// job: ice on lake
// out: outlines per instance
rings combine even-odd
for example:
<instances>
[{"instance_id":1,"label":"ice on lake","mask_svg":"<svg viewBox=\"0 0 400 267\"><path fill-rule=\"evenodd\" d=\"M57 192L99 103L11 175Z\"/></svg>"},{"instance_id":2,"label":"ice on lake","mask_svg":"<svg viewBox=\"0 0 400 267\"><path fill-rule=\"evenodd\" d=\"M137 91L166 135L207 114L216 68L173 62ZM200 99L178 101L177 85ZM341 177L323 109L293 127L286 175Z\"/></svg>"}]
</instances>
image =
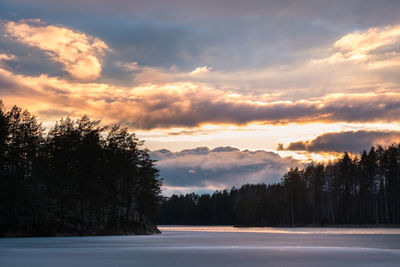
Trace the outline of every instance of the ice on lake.
<instances>
[{"instance_id":1,"label":"ice on lake","mask_svg":"<svg viewBox=\"0 0 400 267\"><path fill-rule=\"evenodd\" d=\"M78 237L31 238L6 238L0 239L0 267L17 266L71 266L75 267L86 266L189 266L193 267L200 266L332 266L400 266L400 229L396 228L246 228L220 227L193 227L165 226L159 228L164 232L160 235L148 236L124 236Z\"/></svg>"}]
</instances>

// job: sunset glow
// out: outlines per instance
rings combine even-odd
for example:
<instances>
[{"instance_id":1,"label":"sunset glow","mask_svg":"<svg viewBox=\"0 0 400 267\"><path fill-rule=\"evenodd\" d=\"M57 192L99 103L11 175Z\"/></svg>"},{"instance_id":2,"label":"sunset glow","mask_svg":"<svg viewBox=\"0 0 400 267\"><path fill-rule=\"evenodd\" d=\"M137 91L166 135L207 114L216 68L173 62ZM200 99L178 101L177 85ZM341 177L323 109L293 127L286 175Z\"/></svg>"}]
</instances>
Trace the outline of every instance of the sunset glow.
<instances>
[{"instance_id":1,"label":"sunset glow","mask_svg":"<svg viewBox=\"0 0 400 267\"><path fill-rule=\"evenodd\" d=\"M75 119L86 114L108 125L118 123L136 133L157 160L164 180L165 192L211 191L250 182L276 182L289 167L300 166L311 161L326 161L344 151L359 153L373 145L389 145L400 140L400 21L398 17L400 6L394 2L345 4L339 10L330 4L298 7L294 1L284 1L278 4L272 4L250 1L245 5L238 3L226 7L218 1L204 1L203 5L194 1L173 1L169 5L154 2L117 0L112 4L105 1L59 1L41 0L36 3L7 0L0 2L0 98L7 108L17 105L34 113L48 130L59 118L69 116ZM235 168L248 171L248 177L239 179L232 173ZM174 175L181 175L181 183L173 179ZM72 7L81 11L70 12ZM181 169L175 172L176 165Z\"/></svg>"}]
</instances>

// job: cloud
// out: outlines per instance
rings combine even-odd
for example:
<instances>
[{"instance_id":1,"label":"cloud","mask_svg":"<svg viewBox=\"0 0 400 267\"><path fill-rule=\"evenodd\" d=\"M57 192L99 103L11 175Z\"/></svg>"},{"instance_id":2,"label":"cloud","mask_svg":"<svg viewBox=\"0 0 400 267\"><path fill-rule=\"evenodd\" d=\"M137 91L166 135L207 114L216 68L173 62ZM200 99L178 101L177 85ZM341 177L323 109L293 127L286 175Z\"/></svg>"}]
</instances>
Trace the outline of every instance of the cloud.
<instances>
[{"instance_id":1,"label":"cloud","mask_svg":"<svg viewBox=\"0 0 400 267\"><path fill-rule=\"evenodd\" d=\"M117 62L116 65L121 68L129 72L136 71L139 69L138 63L136 62Z\"/></svg>"},{"instance_id":2,"label":"cloud","mask_svg":"<svg viewBox=\"0 0 400 267\"><path fill-rule=\"evenodd\" d=\"M9 61L13 60L17 58L15 55L11 54L0 53L0 66L2 67L6 67L6 62ZM3 84L4 86L4 81Z\"/></svg>"},{"instance_id":3,"label":"cloud","mask_svg":"<svg viewBox=\"0 0 400 267\"><path fill-rule=\"evenodd\" d=\"M47 108L60 110L75 117L87 114L94 118L101 119L106 123L118 122L128 126L133 129L148 129L179 127L193 127L205 124L228 124L243 125L251 123L276 124L288 123L331 122L398 122L400 110L400 91L367 92L348 94L341 93L325 95L321 97L300 99L294 101L267 94L242 94L209 86L205 84L192 82L174 82L157 84L145 83L136 86L128 87L117 86L105 83L79 83L45 75L35 76L27 76L20 74L16 74L0 67L0 84L4 84L0 90L0 96L6 102L12 104L17 103L29 109L33 112L42 111ZM19 88L11 95L13 88Z\"/></svg>"},{"instance_id":4,"label":"cloud","mask_svg":"<svg viewBox=\"0 0 400 267\"><path fill-rule=\"evenodd\" d=\"M190 83L177 83L158 86L154 85L139 86L131 91L132 95L122 106L118 101L108 104L107 111L134 127L144 129L178 127L192 127L207 123L223 123L241 125L256 122L274 124L295 122L299 123L316 122L377 122L382 121L387 122L398 121L400 93L391 92L344 95L327 95L320 98L291 101L275 101L260 97L258 101L254 100L250 97L242 95L238 98L234 97L230 98L224 91Z\"/></svg>"},{"instance_id":5,"label":"cloud","mask_svg":"<svg viewBox=\"0 0 400 267\"><path fill-rule=\"evenodd\" d=\"M162 67L167 68L174 64L188 72L199 66L213 66L217 70L254 69L268 65L276 68L280 65L302 62L319 52L327 44L352 29L361 29L397 23L400 6L395 1L387 0L366 3L362 0L348 1L341 0L331 3L312 0L299 5L292 1L248 1L241 3L237 1L189 1L175 0L166 2L158 0L152 1L138 1L120 0L111 2L95 0L71 1L64 2L47 0L40 0L27 4L27 0L2 0L4 17L8 17L34 16L41 15L45 20L64 24L73 23L75 29L87 30L111 44L116 53L117 60L137 61L141 66ZM104 67L102 73L105 74L108 67Z\"/></svg>"},{"instance_id":6,"label":"cloud","mask_svg":"<svg viewBox=\"0 0 400 267\"><path fill-rule=\"evenodd\" d=\"M304 151L313 152L345 152L343 151L358 153L364 150L368 150L372 146L380 145L385 146L400 142L400 131L368 131L362 130L360 131L350 131L334 133L326 133L319 136L312 140L293 142L286 147L281 144L278 147L279 150Z\"/></svg>"},{"instance_id":7,"label":"cloud","mask_svg":"<svg viewBox=\"0 0 400 267\"><path fill-rule=\"evenodd\" d=\"M73 78L84 80L92 80L99 77L102 69L100 58L106 51L110 50L106 43L99 39L61 26L47 25L39 20L21 20L17 22L10 21L4 25L9 38L13 38L32 47L36 47L46 52L51 59L64 65L64 70L68 72Z\"/></svg>"},{"instance_id":8,"label":"cloud","mask_svg":"<svg viewBox=\"0 0 400 267\"><path fill-rule=\"evenodd\" d=\"M300 162L291 158L282 158L278 154L261 150L257 151L240 150L232 147L218 147L211 150L206 147L200 147L198 148L185 150L178 152L172 152L165 149L151 152L151 157L159 161L155 162L164 180L166 187L196 187L206 189L211 187L215 189L219 189L228 188L234 186L239 186L246 183L271 183L280 181L283 175L290 167L299 166Z\"/></svg>"},{"instance_id":9,"label":"cloud","mask_svg":"<svg viewBox=\"0 0 400 267\"><path fill-rule=\"evenodd\" d=\"M278 68L265 68L260 70L232 71L212 71L205 65L194 70L195 75L175 68L166 69L144 66L134 61L118 61L112 65L129 72L131 83L127 85L117 85L109 80L97 80L96 82L74 81L46 74L30 76L17 71L18 68L5 67L0 69L0 95L6 102L23 104L33 112L40 112L46 120L50 117L51 112L45 112L46 109L57 110L56 114L68 114L75 116L87 114L107 122L119 122L132 128L145 130L176 127L188 128L201 126L205 124L232 124L241 126L252 123L265 124L307 123L314 122L335 123L398 122L400 110L400 92L397 72L392 75L372 70L347 60L343 63L309 62L305 65L282 66ZM71 75L83 75L87 78L100 76L101 67L99 57L109 48L104 42L91 36L62 27L47 25L39 20L21 20L17 22L7 22L5 27L10 36L26 44L37 47L47 52L53 60L63 63ZM390 53L396 50L398 26L388 26L349 34L339 38L334 47L350 59L352 54L363 53L370 56L384 53L382 49L391 46ZM260 90L255 90L247 83L260 84ZM360 45L356 47L347 44L353 39ZM11 95L11 91L19 87L15 95ZM81 67L85 69L85 73L77 72ZM94 59L88 63L85 58Z\"/></svg>"},{"instance_id":10,"label":"cloud","mask_svg":"<svg viewBox=\"0 0 400 267\"><path fill-rule=\"evenodd\" d=\"M283 64L264 65L263 67L237 70L228 70L220 68L201 77L197 77L197 80L221 88L235 88L240 92L280 94L282 100L295 100L300 98L321 97L326 94L372 92L392 89L398 92L400 79L396 74L400 64L400 23L381 27L374 27L337 36L330 43L316 44L311 44L308 52L298 50L296 60L289 60ZM294 51L300 48L293 47Z\"/></svg>"},{"instance_id":11,"label":"cloud","mask_svg":"<svg viewBox=\"0 0 400 267\"><path fill-rule=\"evenodd\" d=\"M339 23L348 22L356 22L362 17L366 21L384 21L395 18L399 9L396 1L390 0L383 0L378 3L374 1L368 2L360 0L338 0L334 3L326 2L321 2L317 0L310 0L304 1L300 6L296 1L288 0L282 0L278 2L271 0L260 1L258 0L249 0L245 2L224 0L205 0L201 1L191 0L170 0L166 3L161 0L115 0L112 3L106 0L71 0L67 2L57 2L50 0L37 0L33 3L28 0L3 0L7 2L17 3L21 5L28 3L32 6L48 6L49 10L59 13L69 13L73 11L92 14L111 14L114 16L124 16L139 15L144 11L149 12L149 9L161 10L158 14L161 18L170 17L177 19L185 16L189 20L195 18L208 18L216 15L233 16L255 16L259 15L264 16L276 16L292 18L295 17L311 17L317 19L322 19L333 20ZM189 17L186 12L182 14L173 11L182 9L188 11L192 11ZM78 4L83 8L75 10L74 8Z\"/></svg>"},{"instance_id":12,"label":"cloud","mask_svg":"<svg viewBox=\"0 0 400 267\"><path fill-rule=\"evenodd\" d=\"M7 61L15 59L16 57L15 55L9 54L0 53L0 61Z\"/></svg>"},{"instance_id":13,"label":"cloud","mask_svg":"<svg viewBox=\"0 0 400 267\"><path fill-rule=\"evenodd\" d=\"M398 44L400 40L400 24L397 25L371 28L365 31L357 31L346 35L342 37L334 43L333 48L336 52L332 55L324 59L316 61L326 61L332 64L338 63L346 61L350 62L366 64L370 68L378 68L400 66L400 48Z\"/></svg>"},{"instance_id":14,"label":"cloud","mask_svg":"<svg viewBox=\"0 0 400 267\"><path fill-rule=\"evenodd\" d=\"M199 67L194 70L191 73L190 71L190 75L201 75L207 73L211 71L212 67L202 66L204 67Z\"/></svg>"}]
</instances>

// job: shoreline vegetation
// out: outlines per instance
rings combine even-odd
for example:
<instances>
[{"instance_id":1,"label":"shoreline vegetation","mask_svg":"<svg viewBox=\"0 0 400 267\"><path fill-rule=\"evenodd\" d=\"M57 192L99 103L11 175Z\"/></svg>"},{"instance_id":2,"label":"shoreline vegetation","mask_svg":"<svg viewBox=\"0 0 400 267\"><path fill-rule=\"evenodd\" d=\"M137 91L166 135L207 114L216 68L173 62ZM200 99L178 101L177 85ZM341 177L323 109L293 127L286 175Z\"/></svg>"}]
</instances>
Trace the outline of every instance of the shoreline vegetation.
<instances>
[{"instance_id":1,"label":"shoreline vegetation","mask_svg":"<svg viewBox=\"0 0 400 267\"><path fill-rule=\"evenodd\" d=\"M154 222L147 217L141 214L137 214L138 218L140 218L140 221L133 221L132 226L129 233L124 231L118 232L102 232L98 233L94 232L75 232L72 230L67 233L52 233L39 234L32 233L34 234L26 233L3 233L0 237L7 238L13 238L36 237L62 237L95 236L101 236L138 235L148 235L161 234L161 232L154 223Z\"/></svg>"},{"instance_id":2,"label":"shoreline vegetation","mask_svg":"<svg viewBox=\"0 0 400 267\"><path fill-rule=\"evenodd\" d=\"M116 125L108 127L86 116L74 121L68 117L57 121L54 127L45 131L33 115L16 106L7 111L0 99L0 237L45 236L75 236L156 234L160 233L155 223L162 225L181 225L194 226L225 225L242 227L400 227L400 145L373 148L354 157L345 152L340 158L325 164L311 163L303 169L291 168L283 177L281 182L273 184L246 184L240 187L201 195L194 193L161 197L162 180L156 167L147 150L141 148L143 143L126 129Z\"/></svg>"},{"instance_id":3,"label":"shoreline vegetation","mask_svg":"<svg viewBox=\"0 0 400 267\"><path fill-rule=\"evenodd\" d=\"M55 126L46 132L32 114L16 106L7 111L0 100L0 237L13 236L101 235L144 234L155 234L160 233L153 221L156 215L157 203L160 198L162 180L154 163L147 151L141 148L143 142L139 140L125 128L119 126L103 127L99 121L91 120L87 115L75 121L67 117L56 122Z\"/></svg>"},{"instance_id":4,"label":"shoreline vegetation","mask_svg":"<svg viewBox=\"0 0 400 267\"><path fill-rule=\"evenodd\" d=\"M157 223L161 225L231 225L242 227L294 227L298 226L373 225L381 226L400 225L400 145L394 144L387 147L371 147L369 152L364 151L357 157L344 152L342 156L325 164L319 163L311 163L303 169L291 168L283 177L279 183L271 184L246 184L238 188L227 189L209 194L200 194L192 193L184 195L173 195L160 201Z\"/></svg>"}]
</instances>

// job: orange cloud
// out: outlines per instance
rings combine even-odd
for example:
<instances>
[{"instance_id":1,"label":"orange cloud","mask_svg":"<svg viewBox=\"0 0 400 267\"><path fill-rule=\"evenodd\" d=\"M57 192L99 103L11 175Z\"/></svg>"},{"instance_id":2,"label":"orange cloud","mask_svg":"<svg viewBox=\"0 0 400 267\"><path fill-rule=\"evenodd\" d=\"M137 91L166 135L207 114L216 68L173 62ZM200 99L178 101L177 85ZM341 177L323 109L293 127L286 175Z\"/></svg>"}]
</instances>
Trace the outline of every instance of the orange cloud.
<instances>
[{"instance_id":1,"label":"orange cloud","mask_svg":"<svg viewBox=\"0 0 400 267\"><path fill-rule=\"evenodd\" d=\"M260 122L273 124L286 123L325 122L392 122L399 121L400 104L400 93L395 91L372 92L348 94L328 94L321 97L292 101L276 98L276 96L260 95L229 94L226 90L191 82L179 82L160 84L144 84L133 87L119 87L103 83L85 83L71 82L60 78L50 77L46 75L32 76L17 75L7 70L0 68L0 97L8 104L16 104L21 105L40 115L45 121L49 116L49 109L57 111L53 114L68 114L75 116L86 114L98 119L102 119L106 123L120 122L136 129L146 129L180 127L192 127L202 125L206 123L217 124L221 123L242 125L254 122Z\"/></svg>"},{"instance_id":2,"label":"orange cloud","mask_svg":"<svg viewBox=\"0 0 400 267\"><path fill-rule=\"evenodd\" d=\"M0 61L7 61L12 60L16 58L15 55L9 54L0 53Z\"/></svg>"},{"instance_id":3,"label":"orange cloud","mask_svg":"<svg viewBox=\"0 0 400 267\"><path fill-rule=\"evenodd\" d=\"M9 37L31 46L36 47L46 52L51 59L64 65L64 69L75 78L83 80L92 80L99 77L102 69L102 66L99 57L103 55L105 51L110 50L106 43L99 39L64 27L43 24L40 20L22 20L17 22L9 22L4 25Z\"/></svg>"},{"instance_id":4,"label":"orange cloud","mask_svg":"<svg viewBox=\"0 0 400 267\"><path fill-rule=\"evenodd\" d=\"M400 54L395 47L390 47L400 41L400 23L399 25L371 28L364 32L358 31L345 35L334 43L333 48L337 51L327 58L320 60L315 60L318 62L326 61L332 64L343 62L367 63L368 68L379 68L396 66L400 66Z\"/></svg>"}]
</instances>

